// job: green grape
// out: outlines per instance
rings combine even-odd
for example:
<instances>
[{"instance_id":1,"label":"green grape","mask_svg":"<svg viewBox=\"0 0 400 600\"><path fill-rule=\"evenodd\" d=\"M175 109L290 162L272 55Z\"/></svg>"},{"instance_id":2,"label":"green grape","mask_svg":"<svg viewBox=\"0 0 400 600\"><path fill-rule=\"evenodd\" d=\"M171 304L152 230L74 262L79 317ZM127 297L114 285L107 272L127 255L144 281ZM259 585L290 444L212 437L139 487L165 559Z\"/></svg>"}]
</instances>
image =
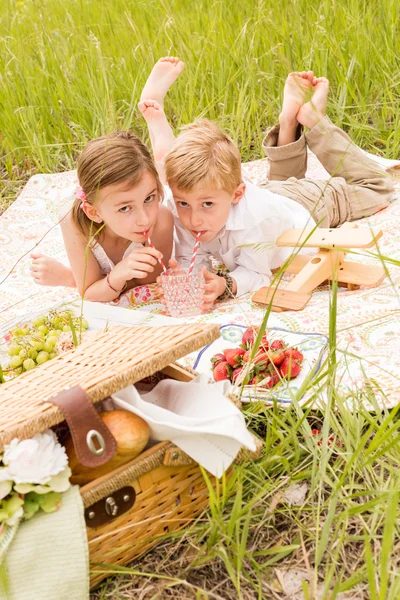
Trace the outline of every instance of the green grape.
<instances>
[{"instance_id":1,"label":"green grape","mask_svg":"<svg viewBox=\"0 0 400 600\"><path fill-rule=\"evenodd\" d=\"M36 328L45 323L46 317L43 315L36 318L32 321L33 324Z\"/></svg>"},{"instance_id":2,"label":"green grape","mask_svg":"<svg viewBox=\"0 0 400 600\"><path fill-rule=\"evenodd\" d=\"M67 325L64 325L62 330L65 332L67 332L71 331L71 327Z\"/></svg>"},{"instance_id":3,"label":"green grape","mask_svg":"<svg viewBox=\"0 0 400 600\"><path fill-rule=\"evenodd\" d=\"M36 359L37 364L43 364L48 361L49 357L49 356L48 352L42 351L40 351Z\"/></svg>"},{"instance_id":4,"label":"green grape","mask_svg":"<svg viewBox=\"0 0 400 600\"><path fill-rule=\"evenodd\" d=\"M57 316L55 316L52 322L53 327L55 328L59 325L61 321L59 317Z\"/></svg>"},{"instance_id":5,"label":"green grape","mask_svg":"<svg viewBox=\"0 0 400 600\"><path fill-rule=\"evenodd\" d=\"M23 361L23 359L18 356L13 356L10 361L10 365L12 369L15 369L21 366Z\"/></svg>"},{"instance_id":6,"label":"green grape","mask_svg":"<svg viewBox=\"0 0 400 600\"><path fill-rule=\"evenodd\" d=\"M53 353L52 351L49 355L49 360L50 360L56 357L57 355L57 353L53 351Z\"/></svg>"},{"instance_id":7,"label":"green grape","mask_svg":"<svg viewBox=\"0 0 400 600\"><path fill-rule=\"evenodd\" d=\"M60 331L55 329L51 329L48 334L49 337L57 336L57 337L59 336L61 332Z\"/></svg>"},{"instance_id":8,"label":"green grape","mask_svg":"<svg viewBox=\"0 0 400 600\"><path fill-rule=\"evenodd\" d=\"M23 347L19 353L19 357L25 359L27 356L28 355L27 350L26 351Z\"/></svg>"},{"instance_id":9,"label":"green grape","mask_svg":"<svg viewBox=\"0 0 400 600\"><path fill-rule=\"evenodd\" d=\"M48 336L46 340L46 342L52 344L52 347L54 347L58 341L58 336Z\"/></svg>"},{"instance_id":10,"label":"green grape","mask_svg":"<svg viewBox=\"0 0 400 600\"><path fill-rule=\"evenodd\" d=\"M28 358L24 360L23 364L23 368L27 371L28 371L36 367L36 363L35 362L32 358Z\"/></svg>"},{"instance_id":11,"label":"green grape","mask_svg":"<svg viewBox=\"0 0 400 600\"><path fill-rule=\"evenodd\" d=\"M35 339L31 341L31 344L35 350L39 351L43 350L43 341L40 341Z\"/></svg>"},{"instance_id":12,"label":"green grape","mask_svg":"<svg viewBox=\"0 0 400 600\"><path fill-rule=\"evenodd\" d=\"M42 324L37 328L39 332L40 332L45 335L47 335L49 330L47 326Z\"/></svg>"},{"instance_id":13,"label":"green grape","mask_svg":"<svg viewBox=\"0 0 400 600\"><path fill-rule=\"evenodd\" d=\"M46 340L43 345L43 350L49 353L52 352L53 348L54 348L54 344Z\"/></svg>"},{"instance_id":14,"label":"green grape","mask_svg":"<svg viewBox=\"0 0 400 600\"><path fill-rule=\"evenodd\" d=\"M22 349L22 347L16 344L10 344L10 346L8 348L7 352L9 356L14 356L19 355L19 354Z\"/></svg>"},{"instance_id":15,"label":"green grape","mask_svg":"<svg viewBox=\"0 0 400 600\"><path fill-rule=\"evenodd\" d=\"M30 332L30 330L28 326L26 326L22 329L23 333L24 336L29 334Z\"/></svg>"},{"instance_id":16,"label":"green grape","mask_svg":"<svg viewBox=\"0 0 400 600\"><path fill-rule=\"evenodd\" d=\"M37 358L38 353L35 349L31 349L29 350L28 351L28 357L34 360Z\"/></svg>"},{"instance_id":17,"label":"green grape","mask_svg":"<svg viewBox=\"0 0 400 600\"><path fill-rule=\"evenodd\" d=\"M14 337L18 337L19 336L24 335L24 330L21 328L16 328L11 332Z\"/></svg>"}]
</instances>

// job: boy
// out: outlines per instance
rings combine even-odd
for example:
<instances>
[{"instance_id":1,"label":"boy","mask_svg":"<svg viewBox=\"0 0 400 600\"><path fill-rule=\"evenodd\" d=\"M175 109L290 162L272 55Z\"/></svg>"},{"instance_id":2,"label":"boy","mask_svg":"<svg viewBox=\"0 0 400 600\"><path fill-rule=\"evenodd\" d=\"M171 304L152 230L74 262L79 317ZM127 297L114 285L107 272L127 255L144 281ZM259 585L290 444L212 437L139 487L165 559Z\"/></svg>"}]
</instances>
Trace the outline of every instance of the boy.
<instances>
[{"instance_id":1,"label":"boy","mask_svg":"<svg viewBox=\"0 0 400 600\"><path fill-rule=\"evenodd\" d=\"M176 240L175 257L181 267L189 267L195 237L201 232L197 264L208 266L211 255L224 263L231 273L222 275L203 269L206 283L203 310L209 310L216 300L252 291L270 283L271 270L282 265L294 250L275 246L276 239L287 229L294 228L335 227L349 221L370 215L386 207L392 198L394 189L385 172L359 149L342 130L334 126L325 114L329 84L328 79L315 77L312 71L290 74L285 84L282 110L277 125L264 137L263 148L270 162L269 182L262 188L242 179L240 153L233 141L214 124L204 120L190 125L175 139L164 114L162 104L167 89L166 64L155 66L144 89L139 107L148 124L156 164L162 180L170 186L174 201L171 207L175 216ZM315 153L326 169L333 177L327 182L304 179L307 161L307 146ZM311 88L313 98L305 103L305 96ZM177 262L171 261L171 266L177 269ZM303 127L308 128L307 134L303 134Z\"/></svg>"}]
</instances>

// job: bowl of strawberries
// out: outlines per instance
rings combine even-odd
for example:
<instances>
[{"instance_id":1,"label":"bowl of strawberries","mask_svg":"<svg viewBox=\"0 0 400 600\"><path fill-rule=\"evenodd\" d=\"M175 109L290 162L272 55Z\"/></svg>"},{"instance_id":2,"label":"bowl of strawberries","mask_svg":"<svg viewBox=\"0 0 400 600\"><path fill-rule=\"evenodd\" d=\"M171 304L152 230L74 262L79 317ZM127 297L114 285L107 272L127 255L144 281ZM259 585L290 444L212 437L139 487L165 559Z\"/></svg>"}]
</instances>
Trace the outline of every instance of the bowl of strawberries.
<instances>
[{"instance_id":1,"label":"bowl of strawberries","mask_svg":"<svg viewBox=\"0 0 400 600\"><path fill-rule=\"evenodd\" d=\"M277 400L281 402L291 402L294 394L298 391L305 380L316 374L321 365L323 354L327 346L327 337L321 334L292 332L277 328L270 328L265 331L256 350L255 343L260 330L258 326L243 326L234 324L221 326L221 337L201 350L193 367L199 372L207 372L213 381L228 380L233 384L235 391L243 401L258 400Z\"/></svg>"}]
</instances>

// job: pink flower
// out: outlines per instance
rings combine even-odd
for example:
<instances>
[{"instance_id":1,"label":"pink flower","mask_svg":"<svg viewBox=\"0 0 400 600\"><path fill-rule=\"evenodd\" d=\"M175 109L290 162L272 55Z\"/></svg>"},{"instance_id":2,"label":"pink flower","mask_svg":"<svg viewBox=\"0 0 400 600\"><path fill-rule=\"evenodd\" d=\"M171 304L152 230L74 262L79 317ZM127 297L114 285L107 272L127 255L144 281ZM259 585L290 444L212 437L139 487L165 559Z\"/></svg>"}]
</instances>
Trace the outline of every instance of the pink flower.
<instances>
[{"instance_id":1,"label":"pink flower","mask_svg":"<svg viewBox=\"0 0 400 600\"><path fill-rule=\"evenodd\" d=\"M76 198L84 202L85 200L86 202L86 195L82 188L79 187L76 191L75 194L75 198Z\"/></svg>"}]
</instances>

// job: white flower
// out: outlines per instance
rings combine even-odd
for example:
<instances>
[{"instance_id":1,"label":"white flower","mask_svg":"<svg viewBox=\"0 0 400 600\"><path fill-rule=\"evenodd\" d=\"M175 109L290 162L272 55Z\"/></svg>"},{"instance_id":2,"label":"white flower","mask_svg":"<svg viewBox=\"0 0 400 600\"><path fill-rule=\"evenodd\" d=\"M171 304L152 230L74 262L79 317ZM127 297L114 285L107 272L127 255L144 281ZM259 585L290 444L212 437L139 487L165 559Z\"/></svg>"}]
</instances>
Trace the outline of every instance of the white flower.
<instances>
[{"instance_id":1,"label":"white flower","mask_svg":"<svg viewBox=\"0 0 400 600\"><path fill-rule=\"evenodd\" d=\"M13 482L9 480L5 480L0 482L0 500L1 500L10 494L12 487Z\"/></svg>"},{"instance_id":2,"label":"white flower","mask_svg":"<svg viewBox=\"0 0 400 600\"><path fill-rule=\"evenodd\" d=\"M30 492L34 492L41 495L46 494L50 492L65 492L70 486L69 478L71 475L71 471L69 467L66 467L62 472L55 476L51 477L50 481L45 485L38 485L26 483L17 484L13 487L15 491L20 494L26 494Z\"/></svg>"},{"instance_id":3,"label":"white flower","mask_svg":"<svg viewBox=\"0 0 400 600\"><path fill-rule=\"evenodd\" d=\"M11 480L18 484L46 484L50 482L53 477L64 471L68 464L68 460L65 450L59 443L54 433L50 430L46 430L45 432L37 434L31 439L20 441L17 438L13 439L9 445L5 446L5 451L3 457L3 462L6 466L7 477L5 472L2 474L0 469L0 481L3 476L7 480Z\"/></svg>"}]
</instances>

